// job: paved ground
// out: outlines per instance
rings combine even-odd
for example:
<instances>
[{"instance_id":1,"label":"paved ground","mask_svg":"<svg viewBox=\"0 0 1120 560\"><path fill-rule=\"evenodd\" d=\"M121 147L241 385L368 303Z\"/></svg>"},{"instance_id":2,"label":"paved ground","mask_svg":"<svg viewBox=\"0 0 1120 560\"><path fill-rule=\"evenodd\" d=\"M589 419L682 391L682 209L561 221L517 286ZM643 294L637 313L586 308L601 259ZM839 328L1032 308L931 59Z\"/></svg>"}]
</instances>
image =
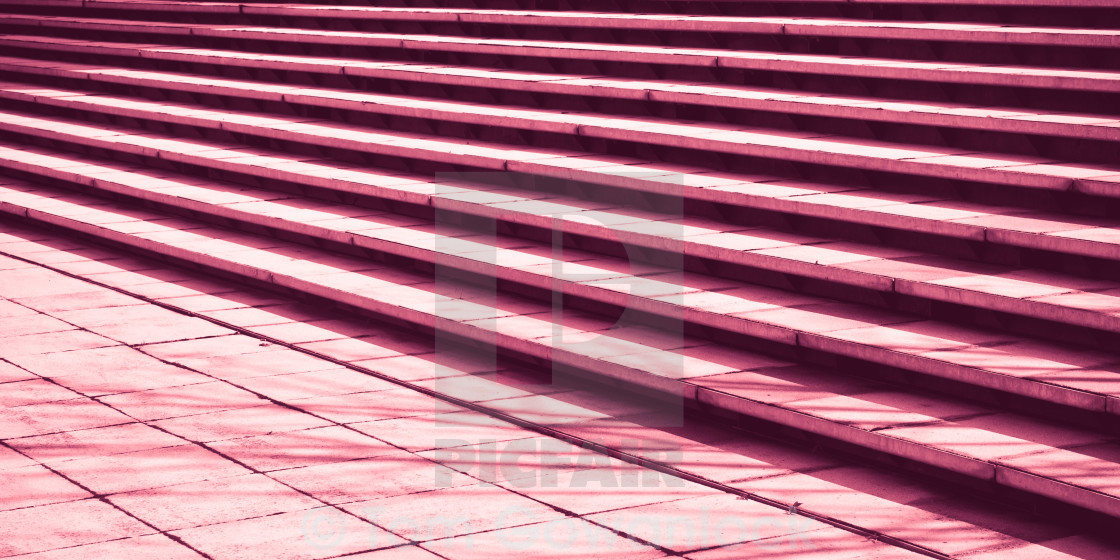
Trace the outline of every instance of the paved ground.
<instances>
[{"instance_id":1,"label":"paved ground","mask_svg":"<svg viewBox=\"0 0 1120 560\"><path fill-rule=\"evenodd\" d=\"M898 551L804 518L599 455L322 360L21 260L0 256L0 514L0 555L27 558L323 558L332 557L414 559L437 558L651 558L673 555L672 549L707 549L689 558L737 557L749 550L816 553L826 546L835 558ZM266 314L277 301L253 301L178 273L144 268L146 264L52 238L42 243L37 258L96 279L127 283L135 276L134 289L189 308L227 310L226 318ZM5 248L26 250L31 241L6 236ZM273 332L298 330L303 322L279 323Z\"/></svg>"}]
</instances>

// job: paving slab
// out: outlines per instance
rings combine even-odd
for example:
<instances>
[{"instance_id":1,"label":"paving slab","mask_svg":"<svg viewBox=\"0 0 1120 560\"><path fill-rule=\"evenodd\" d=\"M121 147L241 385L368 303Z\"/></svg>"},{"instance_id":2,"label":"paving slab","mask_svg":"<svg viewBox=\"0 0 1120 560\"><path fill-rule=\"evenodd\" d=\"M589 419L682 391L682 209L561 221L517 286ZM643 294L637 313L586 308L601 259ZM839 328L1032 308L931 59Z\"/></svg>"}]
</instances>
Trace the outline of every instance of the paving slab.
<instances>
[{"instance_id":1,"label":"paving slab","mask_svg":"<svg viewBox=\"0 0 1120 560\"><path fill-rule=\"evenodd\" d=\"M341 508L413 542L421 542L560 519L565 515L545 505L505 489L495 486L467 485L347 504Z\"/></svg>"},{"instance_id":2,"label":"paving slab","mask_svg":"<svg viewBox=\"0 0 1120 560\"><path fill-rule=\"evenodd\" d=\"M0 407L8 408L36 404L68 400L83 397L81 395L49 381L42 379L34 379L30 380L0 383Z\"/></svg>"},{"instance_id":3,"label":"paving slab","mask_svg":"<svg viewBox=\"0 0 1120 560\"><path fill-rule=\"evenodd\" d=\"M398 386L369 375L346 368L335 366L329 369L297 373L290 373L242 378L235 380L239 386L272 399L286 402L292 400L370 392L392 389ZM325 366L320 360L319 367ZM266 356L259 354L255 356Z\"/></svg>"},{"instance_id":4,"label":"paving slab","mask_svg":"<svg viewBox=\"0 0 1120 560\"><path fill-rule=\"evenodd\" d=\"M170 533L192 547L214 558L254 560L261 558L274 558L280 560L305 560L325 558L403 545L405 541L381 529L334 508L324 507L174 531Z\"/></svg>"},{"instance_id":5,"label":"paving slab","mask_svg":"<svg viewBox=\"0 0 1120 560\"><path fill-rule=\"evenodd\" d=\"M55 503L74 501L92 497L92 494L39 464L29 466L0 470L0 484L6 489L4 498L0 506L0 510L10 510Z\"/></svg>"},{"instance_id":6,"label":"paving slab","mask_svg":"<svg viewBox=\"0 0 1120 560\"><path fill-rule=\"evenodd\" d=\"M132 422L132 418L98 402L83 398L28 405L0 409L0 440L107 426Z\"/></svg>"},{"instance_id":7,"label":"paving slab","mask_svg":"<svg viewBox=\"0 0 1120 560\"><path fill-rule=\"evenodd\" d=\"M530 431L473 411L457 411L413 417L354 423L348 427L369 434L398 447L412 451L421 451L474 444L484 441L500 442L538 436L535 432Z\"/></svg>"},{"instance_id":8,"label":"paving slab","mask_svg":"<svg viewBox=\"0 0 1120 560\"><path fill-rule=\"evenodd\" d=\"M0 340L0 344L4 349L4 358L17 363L20 358L36 356L73 350L101 348L120 345L117 341L83 330L74 332L68 331L61 331L52 333L7 337Z\"/></svg>"},{"instance_id":9,"label":"paving slab","mask_svg":"<svg viewBox=\"0 0 1120 560\"><path fill-rule=\"evenodd\" d=\"M264 472L333 463L395 454L399 449L378 439L341 426L326 427L218 441L210 444L211 448L253 469Z\"/></svg>"},{"instance_id":10,"label":"paving slab","mask_svg":"<svg viewBox=\"0 0 1120 560\"><path fill-rule=\"evenodd\" d=\"M155 534L138 537L126 538L99 543L30 554L21 557L28 560L72 560L84 558L157 558L169 560L200 560L204 557L192 549L162 534Z\"/></svg>"},{"instance_id":11,"label":"paving slab","mask_svg":"<svg viewBox=\"0 0 1120 560\"><path fill-rule=\"evenodd\" d=\"M599 557L623 560L643 560L666 557L665 553L654 548L622 537L608 530L578 518L566 518L536 524L450 538L421 544L422 547L452 560L490 560L523 558L530 553L532 557L548 560Z\"/></svg>"},{"instance_id":12,"label":"paving slab","mask_svg":"<svg viewBox=\"0 0 1120 560\"><path fill-rule=\"evenodd\" d=\"M436 464L425 458L403 451L397 451L372 458L318 465L271 472L272 477L315 498L331 504L343 504L428 491L449 487L481 484L478 480L458 473L448 473L439 470Z\"/></svg>"},{"instance_id":13,"label":"paving slab","mask_svg":"<svg viewBox=\"0 0 1120 560\"><path fill-rule=\"evenodd\" d=\"M260 474L246 475L189 483L111 495L108 499L113 504L164 531L190 528L322 507L323 503L298 492Z\"/></svg>"},{"instance_id":14,"label":"paving slab","mask_svg":"<svg viewBox=\"0 0 1120 560\"><path fill-rule=\"evenodd\" d=\"M59 462L91 457L105 456L157 448L179 446L188 443L180 438L141 423L134 422L119 425L97 428L76 430L7 440L7 444L38 462L48 465Z\"/></svg>"},{"instance_id":15,"label":"paving slab","mask_svg":"<svg viewBox=\"0 0 1120 560\"><path fill-rule=\"evenodd\" d=\"M158 532L99 499L91 498L75 502L52 504L0 512L0 555L9 556L71 547L151 534Z\"/></svg>"},{"instance_id":16,"label":"paving slab","mask_svg":"<svg viewBox=\"0 0 1120 560\"><path fill-rule=\"evenodd\" d=\"M248 474L246 469L219 456L197 445L190 444L95 457L88 457L57 463L53 465L60 473L99 494L109 494L169 486L185 482L217 479Z\"/></svg>"},{"instance_id":17,"label":"paving slab","mask_svg":"<svg viewBox=\"0 0 1120 560\"><path fill-rule=\"evenodd\" d=\"M148 421L216 412L241 408L247 408L264 405L267 401L252 393L220 381L212 381L206 383L164 388L105 396L100 401L138 420Z\"/></svg>"},{"instance_id":18,"label":"paving slab","mask_svg":"<svg viewBox=\"0 0 1120 560\"><path fill-rule=\"evenodd\" d=\"M189 317L154 306L127 306L114 309L112 313L107 313L99 309L58 312L58 316L67 321L98 334L132 345L138 345L233 334L230 330L201 319Z\"/></svg>"},{"instance_id":19,"label":"paving slab","mask_svg":"<svg viewBox=\"0 0 1120 560\"><path fill-rule=\"evenodd\" d=\"M329 421L276 404L267 404L262 406L243 408L156 421L152 425L189 440L197 442L209 442L324 427L331 424Z\"/></svg>"}]
</instances>

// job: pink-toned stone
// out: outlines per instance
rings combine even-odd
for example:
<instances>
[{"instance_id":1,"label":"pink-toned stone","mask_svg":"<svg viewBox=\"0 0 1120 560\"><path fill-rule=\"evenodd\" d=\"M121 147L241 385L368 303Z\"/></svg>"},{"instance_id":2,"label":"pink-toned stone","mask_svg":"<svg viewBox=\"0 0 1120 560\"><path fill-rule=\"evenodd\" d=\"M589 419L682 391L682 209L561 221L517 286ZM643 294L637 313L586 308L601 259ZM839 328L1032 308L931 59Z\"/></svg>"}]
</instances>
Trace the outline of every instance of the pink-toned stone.
<instances>
[{"instance_id":1,"label":"pink-toned stone","mask_svg":"<svg viewBox=\"0 0 1120 560\"><path fill-rule=\"evenodd\" d=\"M49 381L41 379L30 380L5 383L0 383L0 407L6 408L80 398L82 395L69 390Z\"/></svg>"},{"instance_id":2,"label":"pink-toned stone","mask_svg":"<svg viewBox=\"0 0 1120 560\"><path fill-rule=\"evenodd\" d=\"M341 423L359 422L425 415L435 412L455 411L455 407L434 398L409 389L399 388L381 391L310 398L290 401L290 405L298 409Z\"/></svg>"},{"instance_id":3,"label":"pink-toned stone","mask_svg":"<svg viewBox=\"0 0 1120 560\"><path fill-rule=\"evenodd\" d=\"M103 350L122 350L134 355L125 357L119 362L119 367L114 367L114 361L107 360L89 369L79 369L73 374L51 379L58 384L88 396L99 396L197 384L210 382L211 378L187 369L155 360L130 348L122 346ZM126 352L114 353L119 356Z\"/></svg>"},{"instance_id":4,"label":"pink-toned stone","mask_svg":"<svg viewBox=\"0 0 1120 560\"><path fill-rule=\"evenodd\" d=\"M16 364L41 376L57 379L77 375L87 376L96 375L109 381L116 372L123 370L138 371L150 371L157 376L165 376L178 369L126 346L110 346L110 347L86 349L27 356L21 356L13 358Z\"/></svg>"},{"instance_id":5,"label":"pink-toned stone","mask_svg":"<svg viewBox=\"0 0 1120 560\"><path fill-rule=\"evenodd\" d=\"M61 318L96 333L132 345L155 343L229 334L233 331L201 319L183 315L155 306L129 306L114 308L111 313L98 309L61 312L56 313Z\"/></svg>"},{"instance_id":6,"label":"pink-toned stone","mask_svg":"<svg viewBox=\"0 0 1120 560\"><path fill-rule=\"evenodd\" d=\"M190 482L248 474L247 470L199 446L192 444L97 457L92 457L57 463L54 467L68 477L97 493L107 494L167 486Z\"/></svg>"},{"instance_id":7,"label":"pink-toned stone","mask_svg":"<svg viewBox=\"0 0 1120 560\"><path fill-rule=\"evenodd\" d=\"M81 398L9 408L0 408L0 439L6 439L99 427L132 422L132 419L111 408L92 400Z\"/></svg>"},{"instance_id":8,"label":"pink-toned stone","mask_svg":"<svg viewBox=\"0 0 1120 560\"><path fill-rule=\"evenodd\" d=\"M91 285L81 280L68 277L56 272L43 268L22 268L11 270L0 270L0 297L11 299L29 298L39 296L48 296L72 293L89 292Z\"/></svg>"},{"instance_id":9,"label":"pink-toned stone","mask_svg":"<svg viewBox=\"0 0 1120 560\"><path fill-rule=\"evenodd\" d=\"M330 426L314 429L279 433L213 442L210 447L256 470L270 471L361 459L396 453L397 449L379 440L340 426Z\"/></svg>"},{"instance_id":10,"label":"pink-toned stone","mask_svg":"<svg viewBox=\"0 0 1120 560\"><path fill-rule=\"evenodd\" d=\"M106 309L124 306L141 305L142 301L127 295L107 289L97 288L90 283L88 291L65 294L57 294L46 296L38 296L19 299L19 303L44 313L51 313L61 311L69 311L87 309Z\"/></svg>"},{"instance_id":11,"label":"pink-toned stone","mask_svg":"<svg viewBox=\"0 0 1120 560\"><path fill-rule=\"evenodd\" d=\"M401 352L385 346L379 345L377 338L371 339L346 338L337 340L305 343L298 345L302 348L330 356L333 358L349 362L389 357L400 355Z\"/></svg>"},{"instance_id":12,"label":"pink-toned stone","mask_svg":"<svg viewBox=\"0 0 1120 560\"><path fill-rule=\"evenodd\" d=\"M499 487L470 485L345 504L342 508L414 542L421 542L563 518L564 515L549 507Z\"/></svg>"},{"instance_id":13,"label":"pink-toned stone","mask_svg":"<svg viewBox=\"0 0 1120 560\"><path fill-rule=\"evenodd\" d=\"M264 435L275 433L303 430L327 426L330 422L274 403L261 406L237 409L175 418L154 422L153 425L191 441L205 442Z\"/></svg>"},{"instance_id":14,"label":"pink-toned stone","mask_svg":"<svg viewBox=\"0 0 1120 560\"><path fill-rule=\"evenodd\" d=\"M665 474L659 473L655 476L644 477L643 469L626 464L612 466L605 457L593 459L597 467L574 470L559 469L555 473L555 479L546 483L542 482L543 476L517 479L500 482L502 486L510 488L542 502L582 515L614 509L651 504L693 497L715 494L715 490Z\"/></svg>"},{"instance_id":15,"label":"pink-toned stone","mask_svg":"<svg viewBox=\"0 0 1120 560\"><path fill-rule=\"evenodd\" d=\"M350 427L410 451L418 451L446 447L438 442L456 441L460 445L474 444L484 440L505 441L529 437L536 437L536 433L521 428L473 411L463 411L414 417L354 423Z\"/></svg>"},{"instance_id":16,"label":"pink-toned stone","mask_svg":"<svg viewBox=\"0 0 1120 560\"><path fill-rule=\"evenodd\" d=\"M334 369L239 379L235 382L240 386L271 398L283 401L344 394L370 392L391 389L397 386L360 372L340 367Z\"/></svg>"},{"instance_id":17,"label":"pink-toned stone","mask_svg":"<svg viewBox=\"0 0 1120 560\"><path fill-rule=\"evenodd\" d=\"M117 341L87 331L61 331L53 333L17 336L0 339L0 347L4 347L4 358L19 364L21 358L31 356L65 352L73 350L93 349L120 345Z\"/></svg>"},{"instance_id":18,"label":"pink-toned stone","mask_svg":"<svg viewBox=\"0 0 1120 560\"><path fill-rule=\"evenodd\" d=\"M826 397L788 403L787 407L809 415L828 419L841 424L853 426L867 430L874 430L897 425L937 422L938 418L881 403L865 400L858 396L834 395Z\"/></svg>"},{"instance_id":19,"label":"pink-toned stone","mask_svg":"<svg viewBox=\"0 0 1120 560\"><path fill-rule=\"evenodd\" d=\"M665 557L664 552L621 536L578 518L564 519L429 542L421 546L453 560L512 560L525 557L528 550L534 559L551 560L582 558L610 558L620 560L643 560Z\"/></svg>"},{"instance_id":20,"label":"pink-toned stone","mask_svg":"<svg viewBox=\"0 0 1120 560\"><path fill-rule=\"evenodd\" d=\"M172 533L186 543L211 557L233 560L256 560L262 558L281 560L312 560L401 545L406 542L383 530L333 508L318 508L176 531Z\"/></svg>"},{"instance_id":21,"label":"pink-toned stone","mask_svg":"<svg viewBox=\"0 0 1120 560\"><path fill-rule=\"evenodd\" d=\"M185 441L175 436L136 422L114 426L70 431L38 436L8 440L8 444L38 461L47 464L89 457L105 456L157 448L184 445Z\"/></svg>"},{"instance_id":22,"label":"pink-toned stone","mask_svg":"<svg viewBox=\"0 0 1120 560\"><path fill-rule=\"evenodd\" d=\"M139 420L153 420L210 413L226 410L258 406L268 403L256 395L223 382L211 382L199 384L159 389L101 397L101 401Z\"/></svg>"},{"instance_id":23,"label":"pink-toned stone","mask_svg":"<svg viewBox=\"0 0 1120 560\"><path fill-rule=\"evenodd\" d=\"M0 446L0 471L19 468L34 466L36 461L22 454L7 447Z\"/></svg>"},{"instance_id":24,"label":"pink-toned stone","mask_svg":"<svg viewBox=\"0 0 1120 560\"><path fill-rule=\"evenodd\" d=\"M0 470L0 487L5 488L4 496L0 501L0 510L8 510L61 502L69 502L90 497L91 494L62 477L39 465L33 465L24 467Z\"/></svg>"},{"instance_id":25,"label":"pink-toned stone","mask_svg":"<svg viewBox=\"0 0 1120 560\"><path fill-rule=\"evenodd\" d=\"M155 533L156 531L96 498L75 502L46 505L0 512L0 555L8 556L63 548Z\"/></svg>"},{"instance_id":26,"label":"pink-toned stone","mask_svg":"<svg viewBox=\"0 0 1120 560\"><path fill-rule=\"evenodd\" d=\"M245 354L268 351L275 348L271 344L256 338L234 334L236 335L205 338L158 344L144 346L144 352L158 358L173 361L184 359L199 359L223 356Z\"/></svg>"},{"instance_id":27,"label":"pink-toned stone","mask_svg":"<svg viewBox=\"0 0 1120 560\"><path fill-rule=\"evenodd\" d=\"M35 314L22 316L17 320L0 321L0 338L56 332L71 330L77 328L68 323L44 314Z\"/></svg>"},{"instance_id":28,"label":"pink-toned stone","mask_svg":"<svg viewBox=\"0 0 1120 560\"><path fill-rule=\"evenodd\" d=\"M795 542L798 534L818 530L828 526L803 516L791 515L786 510L739 498L729 493L671 501L591 515L588 519L662 547L679 552L743 543L760 539L785 539Z\"/></svg>"},{"instance_id":29,"label":"pink-toned stone","mask_svg":"<svg viewBox=\"0 0 1120 560\"><path fill-rule=\"evenodd\" d=\"M272 472L271 476L284 483L327 503L341 504L422 492L448 487L478 484L475 479L456 473L440 473L436 464L424 458L401 451L368 459L333 463Z\"/></svg>"},{"instance_id":30,"label":"pink-toned stone","mask_svg":"<svg viewBox=\"0 0 1120 560\"><path fill-rule=\"evenodd\" d=\"M174 530L310 509L322 506L321 502L310 498L263 475L247 475L168 486L112 495L109 499L113 504L164 531Z\"/></svg>"},{"instance_id":31,"label":"pink-toned stone","mask_svg":"<svg viewBox=\"0 0 1120 560\"><path fill-rule=\"evenodd\" d=\"M29 317L37 314L35 309L16 302L4 299L0 299L0 318L7 320L18 317ZM54 296L46 296L49 299Z\"/></svg>"},{"instance_id":32,"label":"pink-toned stone","mask_svg":"<svg viewBox=\"0 0 1120 560\"><path fill-rule=\"evenodd\" d=\"M347 557L347 560L442 560L442 558L417 546L403 546L356 554Z\"/></svg>"},{"instance_id":33,"label":"pink-toned stone","mask_svg":"<svg viewBox=\"0 0 1120 560\"><path fill-rule=\"evenodd\" d=\"M920 560L926 556L865 538L840 529L830 527L787 536L781 536L696 552L690 552L685 557L691 560L734 560L757 557L763 558L767 556L791 560Z\"/></svg>"},{"instance_id":34,"label":"pink-toned stone","mask_svg":"<svg viewBox=\"0 0 1120 560\"><path fill-rule=\"evenodd\" d=\"M522 419L550 426L554 426L594 419L607 418L609 414L560 400L554 395L536 395L527 397L521 397L491 402L487 405Z\"/></svg>"},{"instance_id":35,"label":"pink-toned stone","mask_svg":"<svg viewBox=\"0 0 1120 560\"><path fill-rule=\"evenodd\" d=\"M127 538L99 543L55 550L27 555L22 558L29 560L76 560L88 558L159 558L165 560L199 560L203 557L188 547L160 534L155 534L132 538Z\"/></svg>"},{"instance_id":36,"label":"pink-toned stone","mask_svg":"<svg viewBox=\"0 0 1120 560\"><path fill-rule=\"evenodd\" d=\"M175 362L187 367L220 379L237 380L262 376L271 376L290 373L298 373L333 369L340 367L333 363L298 351L276 346L267 346L263 352L217 356L202 358L176 358Z\"/></svg>"}]
</instances>

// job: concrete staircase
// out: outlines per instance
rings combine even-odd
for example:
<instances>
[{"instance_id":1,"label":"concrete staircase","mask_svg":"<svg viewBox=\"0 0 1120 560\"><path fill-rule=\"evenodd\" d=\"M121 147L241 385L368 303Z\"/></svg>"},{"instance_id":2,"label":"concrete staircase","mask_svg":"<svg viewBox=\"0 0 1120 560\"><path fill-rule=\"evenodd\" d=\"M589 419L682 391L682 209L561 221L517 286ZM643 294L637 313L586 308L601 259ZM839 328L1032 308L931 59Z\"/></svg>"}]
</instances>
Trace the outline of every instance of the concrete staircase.
<instances>
[{"instance_id":1,"label":"concrete staircase","mask_svg":"<svg viewBox=\"0 0 1120 560\"><path fill-rule=\"evenodd\" d=\"M1120 520L1120 79L1120 10L1107 0L792 0L764 2L407 2L373 6L156 1L0 0L0 210L7 216L382 317L387 329L404 328L647 394L719 420L837 449L1030 507L1110 526Z\"/></svg>"}]
</instances>

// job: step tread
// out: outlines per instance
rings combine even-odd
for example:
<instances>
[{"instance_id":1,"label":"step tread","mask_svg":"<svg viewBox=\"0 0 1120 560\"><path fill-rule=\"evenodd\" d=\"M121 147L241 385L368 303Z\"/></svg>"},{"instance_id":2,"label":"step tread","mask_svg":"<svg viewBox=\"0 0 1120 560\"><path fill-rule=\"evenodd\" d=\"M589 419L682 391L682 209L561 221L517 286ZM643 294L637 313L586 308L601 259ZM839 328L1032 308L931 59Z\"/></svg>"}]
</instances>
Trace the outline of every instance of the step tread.
<instances>
[{"instance_id":1,"label":"step tread","mask_svg":"<svg viewBox=\"0 0 1120 560\"><path fill-rule=\"evenodd\" d=\"M714 404L915 459L1112 514L1120 507L1115 480L1098 474L1114 468L1118 450L1117 443L1099 435L1058 427L926 396L848 385L840 395L821 388L836 385L836 376L801 366L761 368L754 372L769 380L759 391L747 391L742 369L715 366L709 370L723 372L701 378L716 384L723 375L739 375L740 379L727 381L738 394L705 388L691 398L714 400ZM272 281L346 300L345 293L380 311L398 310L402 319L461 326L457 331L478 338L500 333L499 344L511 344L537 352L544 350L555 360L586 364L600 375L610 375L610 366L623 366L638 383L656 377L663 389L676 390L693 384L692 380L676 378L685 362L688 371L705 370L705 360L611 336L609 324L600 320L597 331L554 324L547 306L540 312L509 311L482 302L494 300L492 291L455 285L453 298L439 293L452 287L428 283L400 284L401 271L387 271L360 260L333 256L320 263L321 253L276 240L203 225L189 229L112 236L129 244L128 238L146 241L141 246L246 274L267 273ZM112 231L114 225L103 220L85 221L85 216L122 215L111 207L93 209L101 200L27 185L16 192L0 186L0 193L18 192L20 203L4 202L4 210L27 209L29 216L53 216L53 223L84 224L86 231ZM987 451L1005 445L1014 452L986 458L967 453L968 444L948 449L948 437L957 442L985 442ZM551 337L554 329L595 336L594 343L557 341ZM698 349L701 355L717 353L722 349L714 345ZM800 393L790 400L790 385L800 384ZM912 411L916 402L921 402L927 414ZM492 394L476 395L483 403L493 399ZM1021 472L1032 476L1021 481L1013 475ZM1092 454L1077 453L1092 446Z\"/></svg>"},{"instance_id":2,"label":"step tread","mask_svg":"<svg viewBox=\"0 0 1120 560\"><path fill-rule=\"evenodd\" d=\"M94 18L70 18L62 16L30 16L0 15L0 21L31 21L41 28L64 28L71 27L109 31L161 31L192 36L309 42L395 48L437 50L484 54L571 58L601 61L618 61L713 67L718 66L744 69L825 74L867 78L879 78L1025 87L1120 92L1120 73L1100 70L1073 70L1048 67L993 65L947 62L933 62L883 58L793 54L762 51L699 49L579 42L491 39L467 37L311 30L307 29L221 25L159 23L155 27L143 22Z\"/></svg>"}]
</instances>

